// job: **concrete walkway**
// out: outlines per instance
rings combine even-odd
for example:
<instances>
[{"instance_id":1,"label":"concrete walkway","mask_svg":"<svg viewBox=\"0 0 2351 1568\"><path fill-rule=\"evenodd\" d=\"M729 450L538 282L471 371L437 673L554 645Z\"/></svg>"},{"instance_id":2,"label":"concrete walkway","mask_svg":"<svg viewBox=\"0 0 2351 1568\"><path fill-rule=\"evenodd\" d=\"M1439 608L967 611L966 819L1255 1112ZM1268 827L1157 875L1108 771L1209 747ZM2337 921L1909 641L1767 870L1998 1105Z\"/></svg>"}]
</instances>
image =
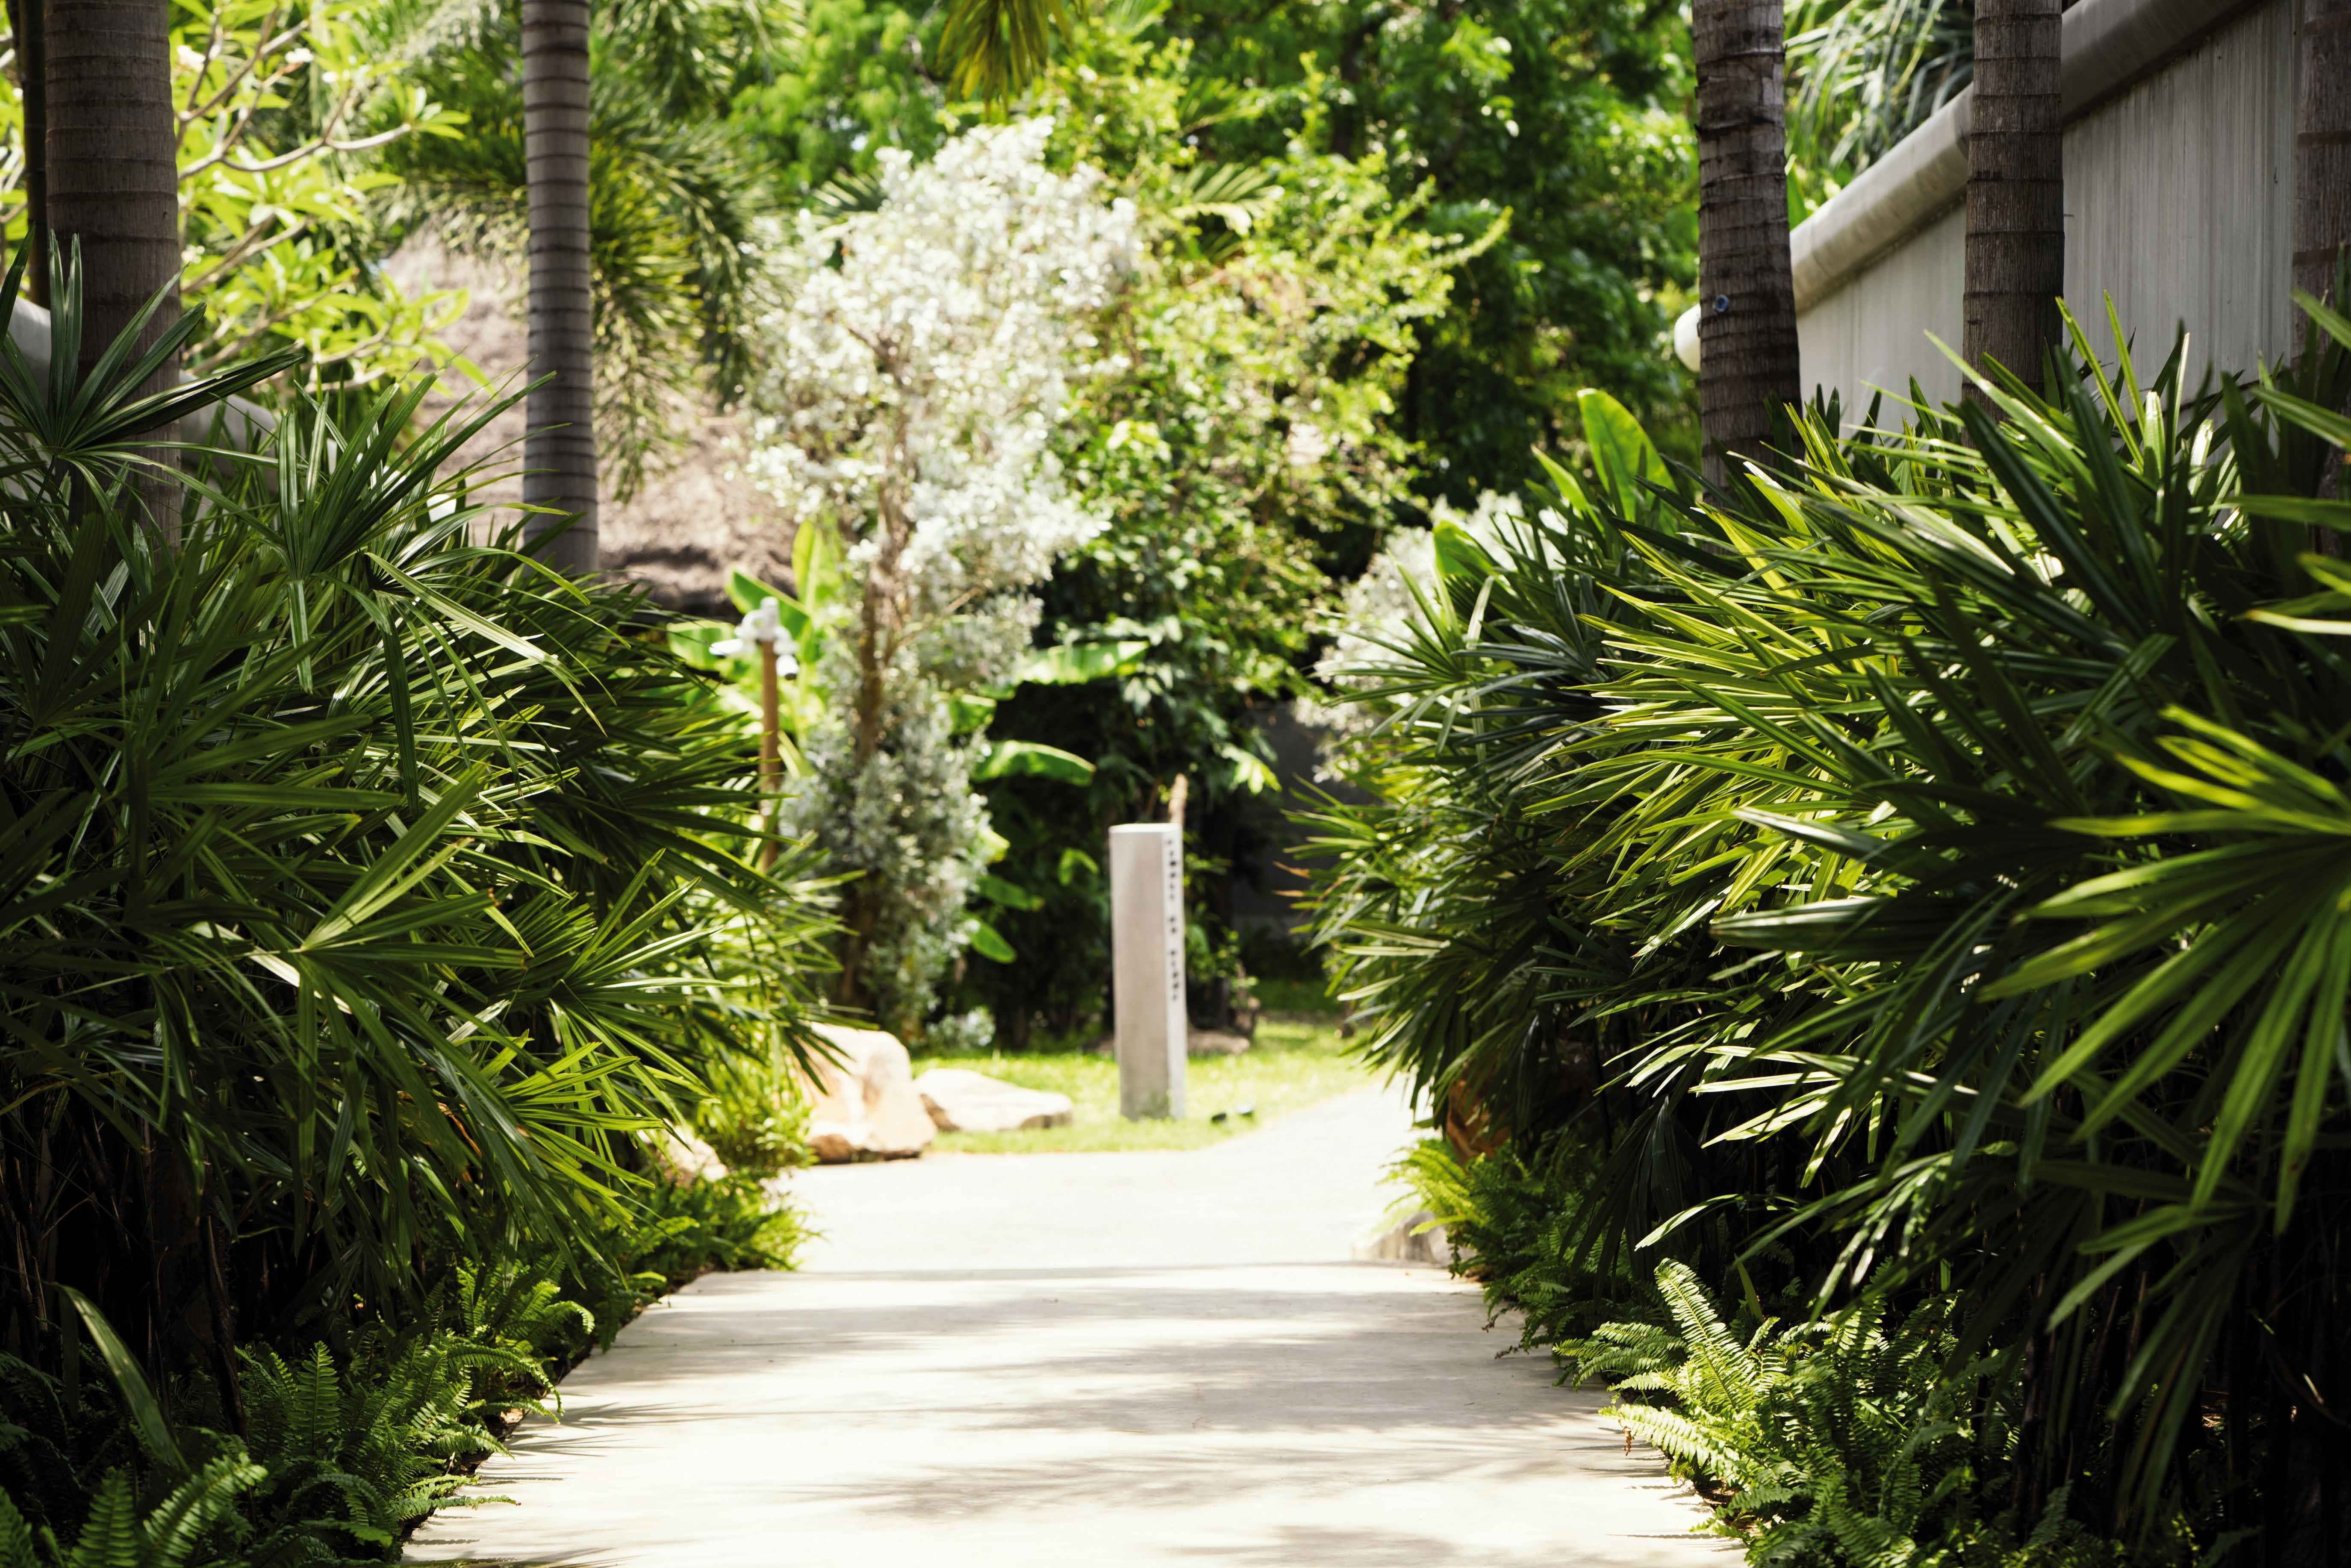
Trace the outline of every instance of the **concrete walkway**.
<instances>
[{"instance_id":1,"label":"concrete walkway","mask_svg":"<svg viewBox=\"0 0 2351 1568\"><path fill-rule=\"evenodd\" d=\"M1386 1206L1379 1174L1409 1135L1405 1112L1383 1091L1336 1099L1220 1146L1189 1153L950 1157L803 1172L797 1186L826 1233L801 1273L711 1275L653 1308L564 1383L565 1420L529 1425L485 1480L517 1504L440 1516L407 1549L410 1563L490 1562L622 1568L771 1568L796 1563L880 1568L1123 1568L1152 1563L1270 1568L1736 1568L1736 1551L1688 1531L1702 1513L1646 1452L1630 1454L1593 1394L1555 1388L1546 1357L1498 1357L1475 1291L1432 1269L1347 1261L1352 1242Z\"/></svg>"}]
</instances>

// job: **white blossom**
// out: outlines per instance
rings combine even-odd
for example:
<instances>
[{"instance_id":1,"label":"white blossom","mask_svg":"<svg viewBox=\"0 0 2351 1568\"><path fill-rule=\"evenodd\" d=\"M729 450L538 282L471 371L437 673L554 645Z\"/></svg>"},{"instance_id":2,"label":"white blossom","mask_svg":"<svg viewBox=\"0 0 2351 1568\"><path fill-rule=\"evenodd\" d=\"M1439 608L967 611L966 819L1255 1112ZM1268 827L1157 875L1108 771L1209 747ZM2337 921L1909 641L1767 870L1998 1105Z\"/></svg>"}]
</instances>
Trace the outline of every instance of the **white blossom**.
<instances>
[{"instance_id":1,"label":"white blossom","mask_svg":"<svg viewBox=\"0 0 2351 1568\"><path fill-rule=\"evenodd\" d=\"M1362 576L1344 591L1338 635L1331 651L1317 664L1317 674L1334 684L1363 685L1366 678L1350 673L1385 657L1380 640L1393 640L1416 612L1410 582L1425 600L1436 592L1434 525L1452 524L1499 558L1507 528L1524 519L1524 506L1518 498L1489 491L1479 495L1471 511L1465 513L1440 499L1432 506L1432 528L1400 528L1390 530Z\"/></svg>"},{"instance_id":2,"label":"white blossom","mask_svg":"<svg viewBox=\"0 0 2351 1568\"><path fill-rule=\"evenodd\" d=\"M878 560L907 582L916 618L941 615L978 595L1040 581L1058 555L1099 532L1104 519L1068 493L1050 444L1073 379L1108 369L1086 329L1134 267L1137 226L1130 202L1102 200L1099 170L1054 173L1042 162L1049 119L968 131L924 164L896 148L880 153L881 206L834 220L805 213L793 229L768 228L770 304L757 327L765 352L748 469L796 523L827 521L850 540L852 566L870 570Z\"/></svg>"},{"instance_id":3,"label":"white blossom","mask_svg":"<svg viewBox=\"0 0 2351 1568\"><path fill-rule=\"evenodd\" d=\"M874 211L766 227L749 471L797 526L832 529L842 541L850 590L822 612L830 637L816 676L829 708L799 747L810 775L787 811L787 827L812 834L840 869L861 873L845 895L860 906L855 976L889 1028L919 1030L938 978L969 938L964 903L986 865L988 817L969 777L977 738L954 732L948 696L1002 680L1032 637L1040 609L1033 591L1061 553L1098 533L1106 520L1069 491L1053 445L1076 382L1116 368L1092 332L1134 265L1137 224L1130 203L1106 199L1099 170L1055 173L1043 162L1049 120L968 131L922 164L899 149L880 153L882 201Z\"/></svg>"},{"instance_id":4,"label":"white blossom","mask_svg":"<svg viewBox=\"0 0 2351 1568\"><path fill-rule=\"evenodd\" d=\"M733 637L712 643L710 652L723 657L749 656L761 645L778 646L786 640L781 620L778 601L769 596L739 621ZM797 659L786 653L780 656L779 665L796 668Z\"/></svg>"}]
</instances>

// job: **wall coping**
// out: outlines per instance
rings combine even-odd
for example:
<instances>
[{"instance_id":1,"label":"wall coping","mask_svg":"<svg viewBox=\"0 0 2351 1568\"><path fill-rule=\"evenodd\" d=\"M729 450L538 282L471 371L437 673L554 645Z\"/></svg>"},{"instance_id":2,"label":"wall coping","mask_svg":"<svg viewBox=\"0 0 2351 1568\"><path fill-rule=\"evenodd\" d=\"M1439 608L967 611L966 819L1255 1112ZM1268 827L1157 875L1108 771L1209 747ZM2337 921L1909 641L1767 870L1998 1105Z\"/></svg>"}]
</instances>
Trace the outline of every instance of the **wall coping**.
<instances>
[{"instance_id":1,"label":"wall coping","mask_svg":"<svg viewBox=\"0 0 2351 1568\"><path fill-rule=\"evenodd\" d=\"M1964 199L1968 171L1967 144L1973 96L1967 88L1798 226L1790 236L1795 302L1800 314L1834 294L1855 275ZM2252 0L2083 0L2064 14L2062 44L2064 114L2069 125L2139 82L2216 27L2250 7Z\"/></svg>"}]
</instances>

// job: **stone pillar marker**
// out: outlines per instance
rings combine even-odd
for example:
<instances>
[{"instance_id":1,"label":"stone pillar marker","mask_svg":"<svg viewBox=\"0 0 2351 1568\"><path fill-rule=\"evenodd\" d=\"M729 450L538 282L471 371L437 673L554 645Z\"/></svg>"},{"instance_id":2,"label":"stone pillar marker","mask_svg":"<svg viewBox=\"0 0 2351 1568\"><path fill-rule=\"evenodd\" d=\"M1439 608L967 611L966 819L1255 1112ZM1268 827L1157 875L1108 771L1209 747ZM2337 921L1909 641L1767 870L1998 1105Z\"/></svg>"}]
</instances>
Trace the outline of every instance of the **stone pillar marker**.
<instances>
[{"instance_id":1,"label":"stone pillar marker","mask_svg":"<svg viewBox=\"0 0 2351 1568\"><path fill-rule=\"evenodd\" d=\"M1185 933L1181 829L1172 824L1125 824L1110 828L1108 847L1113 922L1113 1004L1122 1114L1128 1118L1181 1118L1185 1113L1187 1019L1184 956Z\"/></svg>"}]
</instances>

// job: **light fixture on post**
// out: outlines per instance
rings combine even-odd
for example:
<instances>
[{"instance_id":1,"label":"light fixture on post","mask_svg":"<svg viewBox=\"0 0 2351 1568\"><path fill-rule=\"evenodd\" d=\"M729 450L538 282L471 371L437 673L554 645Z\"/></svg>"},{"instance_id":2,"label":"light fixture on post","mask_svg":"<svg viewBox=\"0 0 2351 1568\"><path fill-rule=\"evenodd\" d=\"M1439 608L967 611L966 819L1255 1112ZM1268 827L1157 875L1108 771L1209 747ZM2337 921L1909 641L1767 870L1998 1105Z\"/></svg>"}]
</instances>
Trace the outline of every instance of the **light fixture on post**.
<instances>
[{"instance_id":1,"label":"light fixture on post","mask_svg":"<svg viewBox=\"0 0 2351 1568\"><path fill-rule=\"evenodd\" d=\"M1693 304L1677 318L1674 325L1672 336L1674 354L1686 368L1695 375L1700 368L1700 306Z\"/></svg>"}]
</instances>

